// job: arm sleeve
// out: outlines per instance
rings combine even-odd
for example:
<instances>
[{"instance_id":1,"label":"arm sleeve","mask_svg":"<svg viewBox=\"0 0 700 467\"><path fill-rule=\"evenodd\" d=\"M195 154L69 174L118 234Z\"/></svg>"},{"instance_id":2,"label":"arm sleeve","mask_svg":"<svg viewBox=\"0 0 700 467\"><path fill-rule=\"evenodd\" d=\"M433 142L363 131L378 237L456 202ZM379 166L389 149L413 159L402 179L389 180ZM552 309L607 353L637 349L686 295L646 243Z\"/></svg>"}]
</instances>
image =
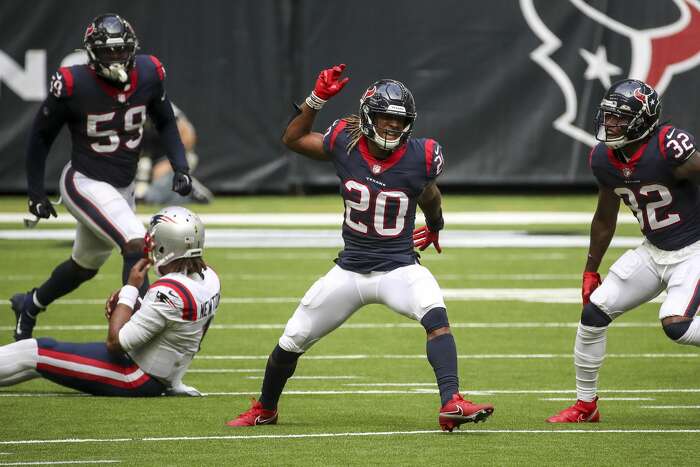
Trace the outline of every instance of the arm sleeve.
<instances>
[{"instance_id":1,"label":"arm sleeve","mask_svg":"<svg viewBox=\"0 0 700 467\"><path fill-rule=\"evenodd\" d=\"M50 94L42 104L34 119L30 132L26 156L26 169L28 194L38 196L43 196L45 191L44 185L45 165L51 146L67 119L68 109L65 101Z\"/></svg>"},{"instance_id":2,"label":"arm sleeve","mask_svg":"<svg viewBox=\"0 0 700 467\"><path fill-rule=\"evenodd\" d=\"M185 150L180 137L172 105L167 95L164 85L164 81L160 80L158 84L158 91L156 95L149 105L148 112L159 135L161 143L174 170L185 172L189 172L189 168L185 156Z\"/></svg>"}]
</instances>

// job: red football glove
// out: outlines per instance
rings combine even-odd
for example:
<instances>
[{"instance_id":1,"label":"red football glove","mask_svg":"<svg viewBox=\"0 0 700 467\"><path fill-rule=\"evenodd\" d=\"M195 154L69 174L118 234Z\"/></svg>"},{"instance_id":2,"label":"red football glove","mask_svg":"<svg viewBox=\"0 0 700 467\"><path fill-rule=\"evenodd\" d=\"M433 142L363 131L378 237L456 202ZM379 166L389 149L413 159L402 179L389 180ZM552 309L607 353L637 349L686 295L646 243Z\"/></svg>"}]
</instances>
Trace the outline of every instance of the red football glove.
<instances>
[{"instance_id":1,"label":"red football glove","mask_svg":"<svg viewBox=\"0 0 700 467\"><path fill-rule=\"evenodd\" d=\"M313 92L317 97L325 101L337 94L345 85L349 80L348 76L340 80L340 76L346 66L345 64L339 64L329 69L325 69L319 73Z\"/></svg>"},{"instance_id":2,"label":"red football glove","mask_svg":"<svg viewBox=\"0 0 700 467\"><path fill-rule=\"evenodd\" d=\"M590 302L590 296L593 292L601 283L601 278L598 272L583 272L582 293L583 306Z\"/></svg>"},{"instance_id":3,"label":"red football glove","mask_svg":"<svg viewBox=\"0 0 700 467\"><path fill-rule=\"evenodd\" d=\"M439 244L439 231L432 231L426 226L414 230L413 235L414 247L418 248L421 252L428 248L432 243L439 254L441 252L441 248Z\"/></svg>"}]
</instances>

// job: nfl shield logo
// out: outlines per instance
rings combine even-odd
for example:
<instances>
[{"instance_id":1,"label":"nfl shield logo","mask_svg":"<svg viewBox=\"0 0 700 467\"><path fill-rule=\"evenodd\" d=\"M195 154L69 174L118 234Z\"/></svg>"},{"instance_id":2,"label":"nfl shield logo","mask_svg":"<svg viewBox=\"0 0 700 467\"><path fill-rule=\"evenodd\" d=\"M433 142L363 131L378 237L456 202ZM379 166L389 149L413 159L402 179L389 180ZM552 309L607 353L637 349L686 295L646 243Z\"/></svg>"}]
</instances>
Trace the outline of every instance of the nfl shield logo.
<instances>
[{"instance_id":1,"label":"nfl shield logo","mask_svg":"<svg viewBox=\"0 0 700 467\"><path fill-rule=\"evenodd\" d=\"M633 171L632 169L628 167L624 167L623 169L622 167L622 172L625 178L629 178L631 175Z\"/></svg>"},{"instance_id":2,"label":"nfl shield logo","mask_svg":"<svg viewBox=\"0 0 700 467\"><path fill-rule=\"evenodd\" d=\"M378 164L374 164L372 168L372 173L375 174L375 175L380 173L381 171L381 166Z\"/></svg>"}]
</instances>

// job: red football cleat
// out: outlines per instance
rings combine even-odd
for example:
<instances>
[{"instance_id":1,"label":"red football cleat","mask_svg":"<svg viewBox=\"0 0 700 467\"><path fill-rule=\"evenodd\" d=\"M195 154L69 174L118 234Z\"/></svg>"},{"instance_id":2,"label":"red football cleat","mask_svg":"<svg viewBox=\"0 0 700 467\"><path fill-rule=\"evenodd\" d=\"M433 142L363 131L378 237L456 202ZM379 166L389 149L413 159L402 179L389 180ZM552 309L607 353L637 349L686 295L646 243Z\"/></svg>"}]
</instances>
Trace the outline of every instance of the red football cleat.
<instances>
[{"instance_id":1,"label":"red football cleat","mask_svg":"<svg viewBox=\"0 0 700 467\"><path fill-rule=\"evenodd\" d=\"M277 424L278 414L277 410L265 410L260 402L252 398L251 408L245 412L240 414L233 420L227 422L226 425L234 427L264 425Z\"/></svg>"},{"instance_id":2,"label":"red football cleat","mask_svg":"<svg viewBox=\"0 0 700 467\"><path fill-rule=\"evenodd\" d=\"M444 405L440 410L439 419L439 423L443 431L450 431L464 423L471 422L477 423L481 421L485 421L493 412L494 408L492 404L475 404L470 401L463 399L459 393L453 395L451 400Z\"/></svg>"},{"instance_id":3,"label":"red football cleat","mask_svg":"<svg viewBox=\"0 0 700 467\"><path fill-rule=\"evenodd\" d=\"M550 423L575 423L588 422L595 423L600 421L600 415L597 406L598 396L592 401L588 402L577 400L575 404L567 408L555 415L548 418L546 421Z\"/></svg>"}]
</instances>

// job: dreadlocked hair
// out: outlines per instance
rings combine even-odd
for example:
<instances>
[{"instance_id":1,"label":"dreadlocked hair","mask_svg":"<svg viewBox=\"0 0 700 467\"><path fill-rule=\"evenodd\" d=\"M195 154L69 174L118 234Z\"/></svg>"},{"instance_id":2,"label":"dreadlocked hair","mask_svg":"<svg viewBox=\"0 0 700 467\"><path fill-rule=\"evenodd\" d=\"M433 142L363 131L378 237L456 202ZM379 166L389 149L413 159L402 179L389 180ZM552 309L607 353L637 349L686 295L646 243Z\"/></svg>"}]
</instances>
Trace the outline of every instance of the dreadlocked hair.
<instances>
[{"instance_id":1,"label":"dreadlocked hair","mask_svg":"<svg viewBox=\"0 0 700 467\"><path fill-rule=\"evenodd\" d=\"M346 130L349 135L349 142L346 148L346 150L349 154L359 141L359 140L362 135L360 116L352 114L342 119L346 122Z\"/></svg>"},{"instance_id":2,"label":"dreadlocked hair","mask_svg":"<svg viewBox=\"0 0 700 467\"><path fill-rule=\"evenodd\" d=\"M200 277L204 278L203 271L207 269L207 266L202 257L191 257L189 258L180 258L173 261L172 260L173 270L179 272L189 275L196 273L200 275Z\"/></svg>"}]
</instances>

